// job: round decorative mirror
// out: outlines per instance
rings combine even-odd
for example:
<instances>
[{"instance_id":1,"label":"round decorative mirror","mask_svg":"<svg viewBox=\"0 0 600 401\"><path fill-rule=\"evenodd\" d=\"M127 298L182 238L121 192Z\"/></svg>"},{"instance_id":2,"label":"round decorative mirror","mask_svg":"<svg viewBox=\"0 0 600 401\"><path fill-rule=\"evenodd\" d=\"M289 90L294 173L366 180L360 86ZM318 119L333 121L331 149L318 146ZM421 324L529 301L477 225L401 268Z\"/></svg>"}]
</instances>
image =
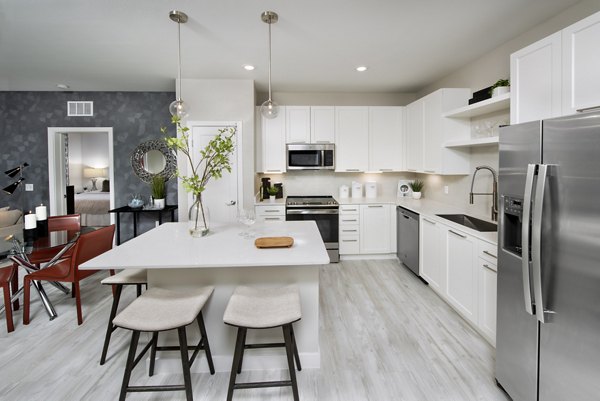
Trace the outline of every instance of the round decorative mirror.
<instances>
[{"instance_id":1,"label":"round decorative mirror","mask_svg":"<svg viewBox=\"0 0 600 401\"><path fill-rule=\"evenodd\" d=\"M170 151L163 140L152 140L141 143L134 151L131 156L131 164L135 174L143 181L147 183L151 183L154 176L158 175L163 177L165 180L169 180L175 173L176 169L176 158Z\"/></svg>"}]
</instances>

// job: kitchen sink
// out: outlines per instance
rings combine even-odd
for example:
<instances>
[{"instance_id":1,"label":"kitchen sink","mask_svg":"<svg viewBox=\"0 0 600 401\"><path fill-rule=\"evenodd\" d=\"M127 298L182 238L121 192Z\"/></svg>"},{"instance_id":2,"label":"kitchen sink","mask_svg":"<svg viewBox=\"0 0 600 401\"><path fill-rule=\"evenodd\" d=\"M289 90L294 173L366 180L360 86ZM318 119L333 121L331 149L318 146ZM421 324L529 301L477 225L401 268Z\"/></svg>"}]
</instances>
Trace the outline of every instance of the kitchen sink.
<instances>
[{"instance_id":1,"label":"kitchen sink","mask_svg":"<svg viewBox=\"0 0 600 401\"><path fill-rule=\"evenodd\" d=\"M469 228L477 231L484 232L497 232L497 225L468 215L462 214L438 214L437 216L451 221Z\"/></svg>"}]
</instances>

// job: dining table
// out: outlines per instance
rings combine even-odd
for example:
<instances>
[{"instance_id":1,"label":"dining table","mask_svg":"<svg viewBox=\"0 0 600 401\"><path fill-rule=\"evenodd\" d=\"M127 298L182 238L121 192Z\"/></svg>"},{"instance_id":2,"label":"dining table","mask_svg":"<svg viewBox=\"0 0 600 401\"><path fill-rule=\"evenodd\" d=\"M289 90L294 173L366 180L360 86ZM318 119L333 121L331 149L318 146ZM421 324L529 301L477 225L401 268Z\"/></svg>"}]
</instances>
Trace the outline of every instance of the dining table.
<instances>
[{"instance_id":1,"label":"dining table","mask_svg":"<svg viewBox=\"0 0 600 401\"><path fill-rule=\"evenodd\" d=\"M320 368L319 329L319 269L330 262L326 249L315 221L256 222L250 230L240 224L233 223L213 224L207 236L197 238L190 235L187 222L165 223L103 254L80 265L80 269L147 269L148 287L158 287L176 290L210 285L214 287L214 291L203 312L216 371L230 371L235 341L235 328L223 324L223 314L230 297L237 286L274 287L296 284L299 288L303 318L293 326L303 368ZM244 358L244 369L285 368L287 363L283 351L276 349L262 349L249 352ZM249 342L281 342L281 330L265 329L249 333ZM258 238L286 237L294 240L290 247L260 248L255 245ZM165 354L157 362L156 371L179 372L181 367L176 355ZM159 340L165 345L176 343L176 335L161 334ZM192 367L198 372L203 372L207 364L199 363ZM188 329L191 335L199 330L192 325Z\"/></svg>"},{"instance_id":2,"label":"dining table","mask_svg":"<svg viewBox=\"0 0 600 401\"><path fill-rule=\"evenodd\" d=\"M64 259L67 253L75 244L81 233L91 231L93 227L83 227L78 230L51 230L46 233L38 233L31 239L26 239L22 230L0 240L0 262L5 262L11 261L29 273L49 267ZM58 315L41 282L33 279L32 284L50 320L55 319ZM70 293L70 289L58 282L48 282L66 295ZM11 301L17 299L23 292L24 288L20 287L11 297ZM40 263L36 262L41 258L45 261ZM4 311L4 307L0 307L0 313Z\"/></svg>"}]
</instances>

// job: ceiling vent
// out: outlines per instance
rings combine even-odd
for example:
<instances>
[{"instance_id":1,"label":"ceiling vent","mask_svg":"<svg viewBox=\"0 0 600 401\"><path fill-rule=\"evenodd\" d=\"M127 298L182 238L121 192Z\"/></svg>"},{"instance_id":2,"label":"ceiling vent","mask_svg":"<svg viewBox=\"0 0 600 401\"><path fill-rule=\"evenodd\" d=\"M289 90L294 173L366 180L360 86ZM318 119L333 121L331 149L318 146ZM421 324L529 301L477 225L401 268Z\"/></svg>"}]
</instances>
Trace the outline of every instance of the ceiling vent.
<instances>
[{"instance_id":1,"label":"ceiling vent","mask_svg":"<svg viewBox=\"0 0 600 401\"><path fill-rule=\"evenodd\" d=\"M68 101L67 104L68 116L93 116L93 101Z\"/></svg>"}]
</instances>

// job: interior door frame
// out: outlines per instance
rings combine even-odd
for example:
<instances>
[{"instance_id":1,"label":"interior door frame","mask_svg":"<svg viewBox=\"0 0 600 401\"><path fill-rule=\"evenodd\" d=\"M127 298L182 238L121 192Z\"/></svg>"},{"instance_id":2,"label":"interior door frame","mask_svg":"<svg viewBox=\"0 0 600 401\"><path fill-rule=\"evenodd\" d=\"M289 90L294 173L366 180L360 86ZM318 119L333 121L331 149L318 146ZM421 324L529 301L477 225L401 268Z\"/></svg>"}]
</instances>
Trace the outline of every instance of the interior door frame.
<instances>
[{"instance_id":1,"label":"interior door frame","mask_svg":"<svg viewBox=\"0 0 600 401\"><path fill-rule=\"evenodd\" d=\"M49 208L51 217L60 213L58 206L58 197L62 197L62 193L56 185L57 181L59 168L57 166L60 161L57 156L60 149L60 135L72 133L104 133L108 134L108 148L109 178L110 200L110 210L115 208L114 166L113 127L48 127L48 148ZM110 213L110 218L111 224L114 224L114 215Z\"/></svg>"},{"instance_id":2,"label":"interior door frame","mask_svg":"<svg viewBox=\"0 0 600 401\"><path fill-rule=\"evenodd\" d=\"M237 198L236 202L238 207L244 207L243 198L244 200L243 181L243 170L242 166L243 158L243 130L241 121L189 121L184 124L190 129L190 136L193 127L227 127L236 126L236 149L235 149L237 169ZM184 189L178 177L178 221L188 221L189 203L190 195ZM188 163L186 158L182 154L178 153L177 158L178 171L183 175L187 175ZM179 132L176 136L180 137Z\"/></svg>"}]
</instances>

